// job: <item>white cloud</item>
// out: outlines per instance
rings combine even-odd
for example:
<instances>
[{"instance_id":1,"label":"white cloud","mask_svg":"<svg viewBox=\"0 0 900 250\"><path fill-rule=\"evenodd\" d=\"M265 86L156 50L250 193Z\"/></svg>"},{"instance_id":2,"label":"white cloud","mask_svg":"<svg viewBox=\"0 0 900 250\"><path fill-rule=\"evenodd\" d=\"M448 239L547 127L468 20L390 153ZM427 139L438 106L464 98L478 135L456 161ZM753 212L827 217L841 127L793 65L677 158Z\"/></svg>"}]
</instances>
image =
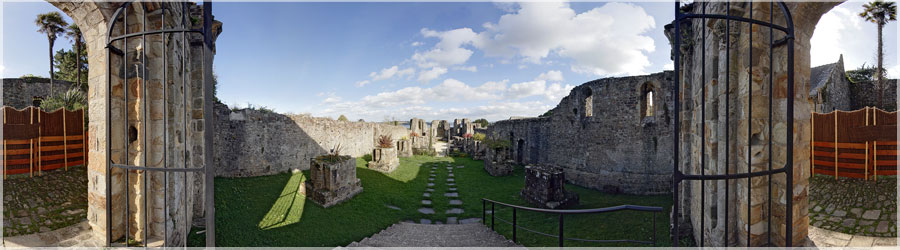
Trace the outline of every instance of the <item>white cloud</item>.
<instances>
[{"instance_id":1,"label":"white cloud","mask_svg":"<svg viewBox=\"0 0 900 250\"><path fill-rule=\"evenodd\" d=\"M330 92L326 94L324 93L320 93L319 96L324 96L327 98L323 99L322 104L328 105L330 104L334 104L338 103L342 101L342 98L338 96L333 92Z\"/></svg>"},{"instance_id":2,"label":"white cloud","mask_svg":"<svg viewBox=\"0 0 900 250\"><path fill-rule=\"evenodd\" d=\"M569 93L575 86L567 84L563 86L563 85L559 83L555 83L548 86L546 90L545 95L548 100L558 102L564 97L568 95Z\"/></svg>"},{"instance_id":3,"label":"white cloud","mask_svg":"<svg viewBox=\"0 0 900 250\"><path fill-rule=\"evenodd\" d=\"M476 66L472 66L464 67L462 66L458 66L453 68L454 70L465 71L473 72L477 72L477 68Z\"/></svg>"},{"instance_id":4,"label":"white cloud","mask_svg":"<svg viewBox=\"0 0 900 250\"><path fill-rule=\"evenodd\" d=\"M525 62L539 63L553 53L575 60L571 66L572 71L602 75L640 74L651 64L646 54L655 50L653 39L643 33L655 28L655 21L641 7L624 3L609 3L582 13L577 13L566 3L556 2L520 3L519 8L515 13L503 15L497 23L487 23L483 25L485 31L478 33L471 45L484 51L486 55L506 58L521 57Z\"/></svg>"},{"instance_id":5,"label":"white cloud","mask_svg":"<svg viewBox=\"0 0 900 250\"><path fill-rule=\"evenodd\" d=\"M663 66L663 70L674 70L674 62L670 62L666 64L664 65Z\"/></svg>"},{"instance_id":6,"label":"white cloud","mask_svg":"<svg viewBox=\"0 0 900 250\"><path fill-rule=\"evenodd\" d=\"M551 82L559 82L564 81L564 79L561 71L556 70L552 70L545 73L541 73L537 78L537 80L543 80Z\"/></svg>"},{"instance_id":7,"label":"white cloud","mask_svg":"<svg viewBox=\"0 0 900 250\"><path fill-rule=\"evenodd\" d=\"M546 81L542 80L531 81L512 84L507 91L506 96L509 99L517 99L537 95L544 93L546 86Z\"/></svg>"},{"instance_id":8,"label":"white cloud","mask_svg":"<svg viewBox=\"0 0 900 250\"><path fill-rule=\"evenodd\" d=\"M423 43L417 41L412 43L411 42L411 46L416 47L422 45Z\"/></svg>"},{"instance_id":9,"label":"white cloud","mask_svg":"<svg viewBox=\"0 0 900 250\"><path fill-rule=\"evenodd\" d=\"M429 70L426 70L420 71L417 81L424 83L427 83L439 77L444 74L448 72L447 68L439 67L434 67Z\"/></svg>"},{"instance_id":10,"label":"white cloud","mask_svg":"<svg viewBox=\"0 0 900 250\"><path fill-rule=\"evenodd\" d=\"M485 118L491 121L503 120L515 116L535 117L554 107L542 102L536 101L534 102L512 102L494 103L490 104L464 108L452 108L440 109L438 113L444 116L453 117L474 117Z\"/></svg>"},{"instance_id":11,"label":"white cloud","mask_svg":"<svg viewBox=\"0 0 900 250\"><path fill-rule=\"evenodd\" d=\"M364 80L360 81L357 81L356 84L358 87L362 87L370 83L372 83L368 80Z\"/></svg>"},{"instance_id":12,"label":"white cloud","mask_svg":"<svg viewBox=\"0 0 900 250\"><path fill-rule=\"evenodd\" d=\"M380 73L376 72L371 72L369 76L372 78L372 81L376 81L388 79L395 77L400 77L413 75L415 73L415 69L411 68L408 68L401 70L396 65L389 68L381 69Z\"/></svg>"},{"instance_id":13,"label":"white cloud","mask_svg":"<svg viewBox=\"0 0 900 250\"><path fill-rule=\"evenodd\" d=\"M858 35L862 32L862 20L854 11L842 6L837 6L822 16L815 29L810 41L811 47L810 52L811 66L817 66L835 62L842 53L847 57L860 57L869 58L872 54L871 46L865 46L859 49L853 49L857 40L875 40L873 39L859 39Z\"/></svg>"}]
</instances>

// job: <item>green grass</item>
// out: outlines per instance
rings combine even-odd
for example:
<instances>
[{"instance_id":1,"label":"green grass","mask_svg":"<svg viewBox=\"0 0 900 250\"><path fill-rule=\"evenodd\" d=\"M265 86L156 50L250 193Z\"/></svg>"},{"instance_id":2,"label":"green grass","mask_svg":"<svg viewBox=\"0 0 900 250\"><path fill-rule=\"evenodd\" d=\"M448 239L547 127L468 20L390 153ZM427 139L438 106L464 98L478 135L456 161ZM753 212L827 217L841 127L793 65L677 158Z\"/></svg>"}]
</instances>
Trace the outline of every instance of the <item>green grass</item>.
<instances>
[{"instance_id":1,"label":"green grass","mask_svg":"<svg viewBox=\"0 0 900 250\"><path fill-rule=\"evenodd\" d=\"M288 246L299 247L342 246L372 235L400 221L426 219L445 221L450 198L442 196L446 189L447 170L443 163L438 165L432 198L435 215L422 215L418 213L432 163L451 162L464 212L458 219L482 217L482 197L512 204L529 205L518 195L524 184L524 171L518 167L512 176L492 177L483 170L483 163L466 158L443 158L424 156L415 156L402 159L400 167L392 173L388 174L366 169L364 159L357 159L357 175L362 181L364 191L348 201L326 209L306 200L295 191L305 177L300 174L282 174L270 176L243 178L216 178L216 246L234 247L243 246ZM618 212L608 214L576 215L567 216L564 223L566 236L589 239L625 239L650 240L652 213ZM627 204L665 207L663 212L656 215L658 246L672 245L668 236L668 216L672 201L669 195L648 196L612 195L567 184L566 189L579 194L581 203L577 208L597 208ZM551 234L557 233L558 216L519 211L518 223L522 226ZM556 239L518 230L518 241L527 246L556 246ZM632 244L599 244L567 241L565 246L641 246ZM204 246L204 234L190 233L190 246ZM511 239L511 226L497 221L495 227L498 232ZM511 219L511 211L497 209L497 218ZM402 210L389 209L388 205L398 207ZM460 164L465 168L454 168Z\"/></svg>"}]
</instances>

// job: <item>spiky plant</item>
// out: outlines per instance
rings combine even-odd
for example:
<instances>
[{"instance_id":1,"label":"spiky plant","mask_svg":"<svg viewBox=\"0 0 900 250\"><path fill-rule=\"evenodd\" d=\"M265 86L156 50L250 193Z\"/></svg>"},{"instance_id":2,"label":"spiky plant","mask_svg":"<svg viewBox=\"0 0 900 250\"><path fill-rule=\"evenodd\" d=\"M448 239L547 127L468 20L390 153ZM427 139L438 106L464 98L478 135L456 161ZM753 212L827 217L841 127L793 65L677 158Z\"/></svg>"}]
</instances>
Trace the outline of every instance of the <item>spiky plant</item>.
<instances>
[{"instance_id":1,"label":"spiky plant","mask_svg":"<svg viewBox=\"0 0 900 250\"><path fill-rule=\"evenodd\" d=\"M378 147L381 148L392 148L393 146L393 144L392 139L390 135L383 135L379 137L378 142Z\"/></svg>"}]
</instances>

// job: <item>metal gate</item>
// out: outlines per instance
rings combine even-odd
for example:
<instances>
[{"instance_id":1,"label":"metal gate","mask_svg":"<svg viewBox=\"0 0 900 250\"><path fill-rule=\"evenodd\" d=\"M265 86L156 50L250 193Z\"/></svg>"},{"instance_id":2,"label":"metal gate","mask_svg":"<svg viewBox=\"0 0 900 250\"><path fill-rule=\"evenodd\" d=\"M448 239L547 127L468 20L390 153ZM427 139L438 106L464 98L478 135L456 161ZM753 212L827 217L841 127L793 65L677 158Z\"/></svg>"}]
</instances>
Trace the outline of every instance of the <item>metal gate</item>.
<instances>
[{"instance_id":1,"label":"metal gate","mask_svg":"<svg viewBox=\"0 0 900 250\"><path fill-rule=\"evenodd\" d=\"M685 181L699 181L701 185L700 243L702 248L704 241L706 207L706 181L725 181L725 200L727 205L731 180L746 179L749 184L753 177L768 177L768 216L767 245L772 245L771 223L772 213L772 176L778 174L786 174L786 195L793 195L793 147L792 143L793 132L794 74L793 69L794 51L794 29L791 14L784 2L756 2L756 4L768 4L769 11L768 21L753 18L753 2L745 2L748 6L749 18L732 14L731 2L715 2L711 4L725 4L725 13L707 13L708 2L695 1L694 7L701 6L701 13L688 13L682 10L681 1L675 1L674 40L673 44L674 56L675 86L674 93L676 115L674 143L673 202L673 244L678 247L679 239L679 184ZM764 171L751 171L752 159L748 145L747 172L730 174L731 164L728 159L730 152L727 146L732 142L728 136L730 118L728 114L731 71L731 29L732 23L744 24L750 27L750 43L754 41L752 29L755 24L769 31L769 36L761 39L768 39L769 62L768 111L768 169ZM686 173L679 169L681 142L681 100L682 78L681 43L684 35L679 28L683 22L689 24L693 21L702 21L702 36L700 45L701 87L701 121L699 127L701 132L700 173ZM725 107L725 174L707 174L705 170L706 138L706 54L707 26L709 20L725 20L725 44L726 48ZM786 50L787 84L786 127L786 165L779 168L772 168L772 105L773 77L775 70L773 66L773 51L783 46ZM785 208L785 244L792 247L792 198L787 198ZM749 84L747 116L751 116L753 99L752 88L752 73L748 79L737 79L739 83ZM724 222L724 243L729 244L729 211L726 204ZM747 185L747 201L748 225L751 217L751 185ZM775 23L774 14L779 9L785 22L784 26ZM751 141L751 131L752 123L748 123L747 143ZM751 244L751 230L747 227L747 247ZM777 40L773 39L776 32L785 36ZM752 56L748 56L750 70L752 72ZM753 46L748 46L748 55L753 54ZM736 117L740 119L748 119L751 117ZM738 34L744 31L739 29Z\"/></svg>"},{"instance_id":2,"label":"metal gate","mask_svg":"<svg viewBox=\"0 0 900 250\"><path fill-rule=\"evenodd\" d=\"M113 238L113 220L121 218L124 229L124 246L186 246L191 227L190 214L192 210L187 199L193 195L188 187L188 173L205 180L205 198L206 246L215 246L212 157L212 132L213 128L212 103L212 28L211 2L203 2L203 11L199 18L191 16L191 2L155 2L129 1L121 5L114 13L108 27L106 53L107 66L106 107L106 194L106 242L109 247L123 238ZM197 115L187 108L194 100L186 93L196 79L186 80L191 75L197 75L188 62L199 59L188 59L191 49L199 49L202 68L200 80L203 86L198 89L203 98L202 107L203 123L189 124L189 118ZM148 232L152 221L148 207L148 196L161 190L163 205L162 240L151 244ZM163 130L160 167L148 163L149 139L148 129ZM169 190L169 185L178 181L177 175L183 177L182 199L184 218L170 217L170 196L178 194L175 190ZM189 153L190 139L189 127L203 126L203 151ZM120 204L124 211L113 211L113 176L117 173L123 173L124 181L118 180L125 198ZM136 230L143 232L143 243L130 238L132 219L131 206L143 212L135 222ZM163 86L161 94L148 91L148 85L154 84L148 73L162 72L162 80L155 83ZM183 238L183 242L169 242L169 222L174 230L179 228L174 224L183 223L183 231L176 232ZM162 190L147 189L150 175L162 176ZM189 157L206 155L203 167L189 167ZM141 184L141 201L130 201L129 186L133 186L136 194ZM124 151L114 158L113 141L120 138ZM148 47L147 39L153 36L160 37L162 50L155 46ZM161 100L162 114L151 114L151 105L158 105ZM129 174L139 174L141 178L130 184ZM134 160L129 151L129 145L136 143L135 153ZM151 115L162 120L161 124L151 124ZM169 79L169 72L173 75L180 74L180 79ZM113 84L114 78L121 83L121 89ZM162 57L162 63L147 62ZM175 121L180 115L182 123L177 127ZM129 39L138 40L137 44L129 45ZM202 19L202 29L194 28ZM184 156L178 162L173 154ZM179 150L176 146L177 142L184 146ZM120 71L114 76L113 67ZM113 60L121 60L120 64L114 64ZM129 26L129 20L138 22ZM202 41L190 42L191 38ZM180 48L181 54L173 53ZM134 116L134 120L129 120L129 115ZM135 237L142 235L135 232Z\"/></svg>"}]
</instances>

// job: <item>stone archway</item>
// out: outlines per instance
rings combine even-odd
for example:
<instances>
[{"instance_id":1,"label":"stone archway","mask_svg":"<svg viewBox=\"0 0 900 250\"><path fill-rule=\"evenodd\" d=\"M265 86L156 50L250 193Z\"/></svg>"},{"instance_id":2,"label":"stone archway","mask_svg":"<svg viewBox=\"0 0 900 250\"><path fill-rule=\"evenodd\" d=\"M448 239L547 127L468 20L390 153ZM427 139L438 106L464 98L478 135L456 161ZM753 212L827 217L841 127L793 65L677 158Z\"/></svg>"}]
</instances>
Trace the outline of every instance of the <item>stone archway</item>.
<instances>
[{"instance_id":1,"label":"stone archway","mask_svg":"<svg viewBox=\"0 0 900 250\"><path fill-rule=\"evenodd\" d=\"M109 86L109 70L107 45L111 21L117 10L126 3L120 2L96 2L92 1L74 2L48 1L69 16L82 30L88 56L88 106L93 112L89 112L88 143L90 160L87 167L88 187L88 208L87 217L92 236L105 243L109 232L113 241L125 234L123 219L116 216L109 222L110 214L124 215L125 205L134 208L138 205L126 203L122 193L131 193L133 198L158 188L162 185L188 190L188 195L170 195L164 200L172 202L167 206L175 207L174 203L183 204L183 209L176 211L166 209L154 202L148 223L151 227L141 226L145 230L158 235L167 230L170 234L164 234L167 246L181 246L186 239L192 217L204 217L204 179L185 174L179 187L174 178L168 179L166 183L162 183L163 178L157 178L156 173L151 174L153 187L135 185L139 180L125 179L121 171L114 171L108 176L108 157L119 158L123 157L121 150L108 151L108 142L112 142L111 146L114 150L122 145L116 141L122 141L120 133L114 134L112 139L107 137L107 109L121 110L123 103L107 101L111 95L116 95L116 91L108 92L107 88L122 90L120 77L113 86ZM189 92L190 97L181 107L187 106L192 115L184 121L165 120L169 123L183 124L187 132L171 131L185 134L186 138L176 136L172 139L191 141L182 149L189 152L180 167L203 167L208 150L204 150L204 108L206 101L201 73L207 71L200 62L204 60L211 62L215 51L214 42L221 30L221 23L213 20L211 53L203 54L201 49L189 49L180 53L183 58L199 58L184 66L198 70L191 70L189 85L182 92ZM152 81L159 78L148 78L147 83L150 87L146 101L152 106L151 112L164 100L161 84ZM148 138L153 144L147 149L152 160L144 165L156 167L163 158L157 151L163 146L157 139L162 137L160 129ZM202 12L202 7L193 3L185 4L170 4L168 12L196 14ZM150 60L162 57L158 51L150 53L154 45L161 46L150 41L146 56ZM160 2L139 2L144 9L159 9ZM113 115L109 121L113 124L123 124L126 118ZM166 72L160 69L168 64L147 64L156 72ZM124 18L137 20L138 11L130 11ZM148 123L160 122L162 115L151 115ZM164 194L151 194L154 200L163 200ZM133 227L129 235L138 236L142 233ZM201 43L202 38L190 37L191 47L198 38ZM113 60L113 65L121 65L121 60ZM135 220L128 223L136 226L140 222ZM175 162L173 157L166 157L166 161ZM135 48L130 47L124 49L128 53ZM198 21L193 28L202 28ZM127 118L129 124L135 119ZM177 60L172 56L167 60ZM130 213L136 213L133 208Z\"/></svg>"},{"instance_id":2,"label":"stone archway","mask_svg":"<svg viewBox=\"0 0 900 250\"><path fill-rule=\"evenodd\" d=\"M676 208L682 216L678 222L682 229L691 231L700 246L761 246L768 244L770 232L772 245L784 246L787 237L791 237L792 246L802 246L807 243L808 228L809 132L810 127L809 116L808 88L810 73L810 40L819 18L840 2L790 2L785 5L792 15L794 29L793 72L794 96L787 96L787 51L784 47L773 49L769 57L769 30L759 25L749 26L731 20L730 33L725 34L725 20L710 20L681 25L685 37L680 48L682 56L678 63L682 65L682 96L678 97L685 106L681 114L681 153L683 157L678 168L683 172L693 174L730 174L763 171L768 168L767 162L771 157L773 169L786 165L787 145L792 145L793 194L785 194L787 183L784 174L773 175L770 181L765 177L727 181L689 182L676 192L682 205ZM772 12L774 22L783 25L786 19L776 5L765 3L730 2L730 7L724 2L710 2L705 5L705 14L727 14L753 19L768 22ZM788 98L793 99L793 141L786 141L787 104ZM767 120L769 93L769 72L773 72L773 120ZM696 2L686 9L688 13L699 14L703 11L702 2ZM786 215L790 211L792 235L786 235ZM673 40L672 25L667 27L667 36ZM787 199L792 199L792 208L786 209ZM771 145L772 155L767 154L767 145ZM704 105L706 119L701 121ZM729 79L731 84L727 89L724 85ZM701 72L706 72L706 78L701 78ZM768 125L772 123L770 139ZM701 89L706 89L706 96L702 95ZM769 183L772 193L769 197Z\"/></svg>"}]
</instances>

